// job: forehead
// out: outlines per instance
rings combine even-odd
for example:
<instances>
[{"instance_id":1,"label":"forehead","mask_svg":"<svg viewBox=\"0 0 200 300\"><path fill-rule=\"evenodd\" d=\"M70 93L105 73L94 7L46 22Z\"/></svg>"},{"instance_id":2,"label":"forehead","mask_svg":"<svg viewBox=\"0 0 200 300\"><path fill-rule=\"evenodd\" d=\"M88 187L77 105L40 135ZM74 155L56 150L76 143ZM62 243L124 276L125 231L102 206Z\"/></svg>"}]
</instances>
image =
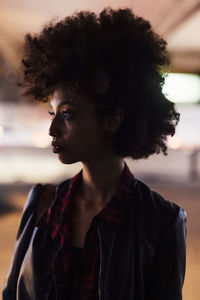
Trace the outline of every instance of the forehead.
<instances>
[{"instance_id":1,"label":"forehead","mask_svg":"<svg viewBox=\"0 0 200 300\"><path fill-rule=\"evenodd\" d=\"M59 106L66 104L73 105L71 106L78 107L92 104L91 101L84 99L69 89L57 89L59 90L55 90L52 96L50 103L53 108L57 108Z\"/></svg>"}]
</instances>

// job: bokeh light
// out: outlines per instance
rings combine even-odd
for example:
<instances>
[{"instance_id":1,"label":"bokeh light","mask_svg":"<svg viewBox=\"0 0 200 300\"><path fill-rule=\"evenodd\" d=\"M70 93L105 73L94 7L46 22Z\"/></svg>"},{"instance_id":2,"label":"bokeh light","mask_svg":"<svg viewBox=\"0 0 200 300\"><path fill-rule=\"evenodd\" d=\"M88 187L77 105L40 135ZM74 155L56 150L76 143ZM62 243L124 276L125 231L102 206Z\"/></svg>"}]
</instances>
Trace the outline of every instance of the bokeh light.
<instances>
[{"instance_id":1,"label":"bokeh light","mask_svg":"<svg viewBox=\"0 0 200 300\"><path fill-rule=\"evenodd\" d=\"M177 136L172 136L174 137L170 137L168 140L168 145L171 149L176 150L180 149L181 147L181 139Z\"/></svg>"},{"instance_id":2,"label":"bokeh light","mask_svg":"<svg viewBox=\"0 0 200 300\"><path fill-rule=\"evenodd\" d=\"M165 83L163 87L163 92L167 97L170 100L177 103L181 103L196 102L200 100L200 76L193 74L172 73L169 73L165 79Z\"/></svg>"}]
</instances>

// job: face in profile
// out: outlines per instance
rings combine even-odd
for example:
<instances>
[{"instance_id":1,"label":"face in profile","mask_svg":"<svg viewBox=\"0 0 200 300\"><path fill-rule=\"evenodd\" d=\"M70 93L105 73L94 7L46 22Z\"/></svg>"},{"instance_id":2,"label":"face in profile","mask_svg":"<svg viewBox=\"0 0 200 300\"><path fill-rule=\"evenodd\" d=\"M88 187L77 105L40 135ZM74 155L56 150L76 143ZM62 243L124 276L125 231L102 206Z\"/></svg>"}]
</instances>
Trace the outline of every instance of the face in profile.
<instances>
[{"instance_id":1,"label":"face in profile","mask_svg":"<svg viewBox=\"0 0 200 300\"><path fill-rule=\"evenodd\" d=\"M49 133L53 138L52 144L53 148L53 152L58 154L58 157L62 163L67 164L75 163L79 161L84 162L89 162L99 160L106 151L106 136L102 124L96 115L94 104L88 101L82 101L73 95L68 91L60 90L56 90L53 95L51 101L51 109L50 113L52 116L52 120Z\"/></svg>"}]
</instances>

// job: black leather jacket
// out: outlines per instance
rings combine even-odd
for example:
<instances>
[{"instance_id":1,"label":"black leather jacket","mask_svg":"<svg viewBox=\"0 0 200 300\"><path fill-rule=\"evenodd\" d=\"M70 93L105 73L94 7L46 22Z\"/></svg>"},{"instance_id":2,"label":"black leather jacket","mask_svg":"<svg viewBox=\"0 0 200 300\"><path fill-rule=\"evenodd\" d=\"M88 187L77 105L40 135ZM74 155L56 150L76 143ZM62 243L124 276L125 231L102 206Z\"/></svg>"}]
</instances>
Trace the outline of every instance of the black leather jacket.
<instances>
[{"instance_id":1,"label":"black leather jacket","mask_svg":"<svg viewBox=\"0 0 200 300\"><path fill-rule=\"evenodd\" d=\"M176 205L163 199L159 194L149 189L149 187L139 180L135 179L134 199L136 200L130 208L126 228L123 227L116 232L111 228L106 227L104 223L98 225L98 230L100 245L100 267L98 292L99 300L182 300L182 288L185 272L185 258L186 214L184 210ZM34 212L40 197L44 185L38 184L30 192L27 203L24 209L22 218L17 238L12 261L7 276L3 290L3 300L31 300L60 299L58 295L52 294L53 279L52 266L52 262L54 258L59 250L54 244L43 228L34 227ZM60 185L56 190L59 191Z\"/></svg>"}]
</instances>

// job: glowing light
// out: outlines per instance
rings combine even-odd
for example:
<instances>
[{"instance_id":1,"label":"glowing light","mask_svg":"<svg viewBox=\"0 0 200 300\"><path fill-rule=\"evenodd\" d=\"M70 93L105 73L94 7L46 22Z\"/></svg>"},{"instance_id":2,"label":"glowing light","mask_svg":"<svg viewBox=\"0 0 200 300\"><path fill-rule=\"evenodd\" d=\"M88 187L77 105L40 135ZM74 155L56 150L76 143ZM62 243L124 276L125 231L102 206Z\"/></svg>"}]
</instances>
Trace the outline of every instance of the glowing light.
<instances>
[{"instance_id":1,"label":"glowing light","mask_svg":"<svg viewBox=\"0 0 200 300\"><path fill-rule=\"evenodd\" d=\"M1 139L4 135L4 129L1 125L0 127L0 137Z\"/></svg>"},{"instance_id":2,"label":"glowing light","mask_svg":"<svg viewBox=\"0 0 200 300\"><path fill-rule=\"evenodd\" d=\"M33 142L35 146L41 148L45 148L49 147L51 142L51 138L44 132L40 131L38 131L34 133L33 138Z\"/></svg>"},{"instance_id":3,"label":"glowing light","mask_svg":"<svg viewBox=\"0 0 200 300\"><path fill-rule=\"evenodd\" d=\"M163 87L163 92L167 97L170 100L177 103L196 102L200 100L200 76L193 74L192 74L171 73L166 77L165 83Z\"/></svg>"},{"instance_id":4,"label":"glowing light","mask_svg":"<svg viewBox=\"0 0 200 300\"><path fill-rule=\"evenodd\" d=\"M179 137L177 136L172 136L174 137L170 137L168 140L168 145L171 149L175 150L180 149L181 145L181 141Z\"/></svg>"}]
</instances>

